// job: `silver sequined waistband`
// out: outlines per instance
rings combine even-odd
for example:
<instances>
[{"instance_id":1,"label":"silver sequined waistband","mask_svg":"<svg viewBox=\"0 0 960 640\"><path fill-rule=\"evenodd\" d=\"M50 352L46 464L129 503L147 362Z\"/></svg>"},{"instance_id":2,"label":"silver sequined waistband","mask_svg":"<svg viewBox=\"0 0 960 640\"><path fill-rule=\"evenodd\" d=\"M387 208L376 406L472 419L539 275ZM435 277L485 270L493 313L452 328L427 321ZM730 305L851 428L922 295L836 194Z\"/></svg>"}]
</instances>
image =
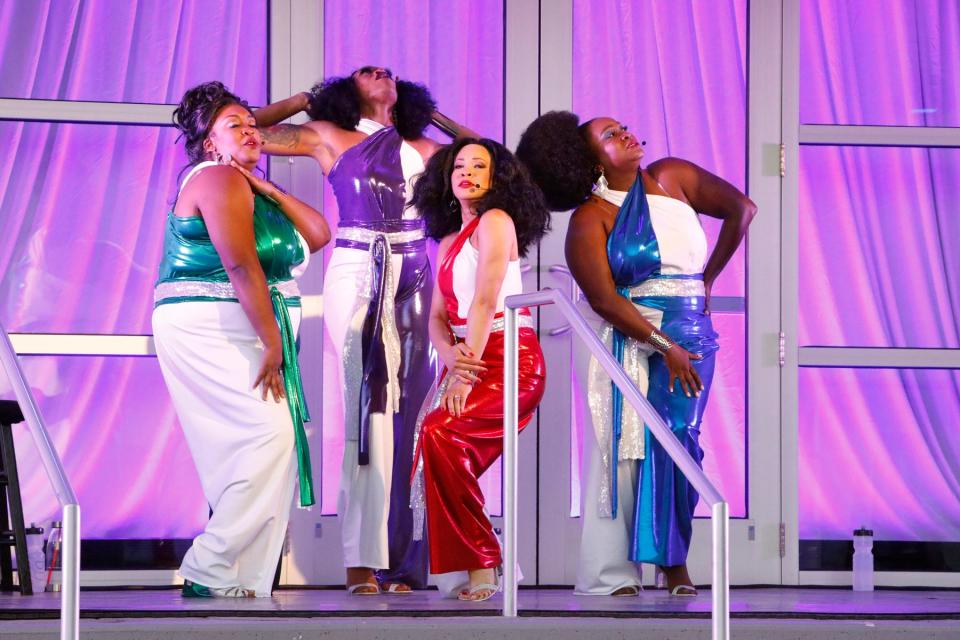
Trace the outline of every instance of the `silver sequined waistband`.
<instances>
[{"instance_id":1,"label":"silver sequined waistband","mask_svg":"<svg viewBox=\"0 0 960 640\"><path fill-rule=\"evenodd\" d=\"M651 297L702 297L706 295L703 279L683 278L651 278L630 289L629 294L630 298Z\"/></svg>"},{"instance_id":2,"label":"silver sequined waistband","mask_svg":"<svg viewBox=\"0 0 960 640\"><path fill-rule=\"evenodd\" d=\"M499 316L494 318L491 328L491 332L502 332L505 327L505 320L503 316ZM456 337L461 338L465 338L467 334L467 324L461 325L450 325L451 330ZM528 315L519 315L518 320L518 327L523 328L523 327L534 328L532 316Z\"/></svg>"},{"instance_id":3,"label":"silver sequined waistband","mask_svg":"<svg viewBox=\"0 0 960 640\"><path fill-rule=\"evenodd\" d=\"M176 280L159 283L155 286L155 304L174 298L212 298L228 300L237 300L237 294L231 282L217 282L202 280ZM276 287L285 298L295 298L301 295L299 288L295 280L289 280L270 285L270 288Z\"/></svg>"},{"instance_id":4,"label":"silver sequined waistband","mask_svg":"<svg viewBox=\"0 0 960 640\"><path fill-rule=\"evenodd\" d=\"M416 229L405 231L383 233L358 227L340 227L337 231L337 239L365 243L371 243L379 236L383 236L392 245L413 242L424 238L424 229Z\"/></svg>"}]
</instances>

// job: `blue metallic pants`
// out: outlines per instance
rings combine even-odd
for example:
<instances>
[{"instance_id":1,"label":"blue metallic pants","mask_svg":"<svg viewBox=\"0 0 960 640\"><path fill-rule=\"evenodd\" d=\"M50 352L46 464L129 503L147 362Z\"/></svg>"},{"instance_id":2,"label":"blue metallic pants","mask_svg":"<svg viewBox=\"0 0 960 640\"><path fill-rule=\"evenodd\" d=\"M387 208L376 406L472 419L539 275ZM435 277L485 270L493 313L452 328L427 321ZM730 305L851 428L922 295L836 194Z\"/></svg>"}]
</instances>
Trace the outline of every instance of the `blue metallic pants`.
<instances>
[{"instance_id":1,"label":"blue metallic pants","mask_svg":"<svg viewBox=\"0 0 960 640\"><path fill-rule=\"evenodd\" d=\"M687 397L677 380L673 389L669 389L669 372L662 354L655 354L649 357L649 384L647 398L685 448L698 463L702 462L703 452L699 444L700 426L714 373L717 338L709 315L704 314L704 297L645 297L632 299L634 303L662 311L663 315L660 330L689 352L703 357L692 362L704 386L699 396ZM637 490L633 538L630 549L630 560L665 566L685 565L692 533L693 515L699 496L659 443L646 429L645 434L645 457L641 464Z\"/></svg>"}]
</instances>

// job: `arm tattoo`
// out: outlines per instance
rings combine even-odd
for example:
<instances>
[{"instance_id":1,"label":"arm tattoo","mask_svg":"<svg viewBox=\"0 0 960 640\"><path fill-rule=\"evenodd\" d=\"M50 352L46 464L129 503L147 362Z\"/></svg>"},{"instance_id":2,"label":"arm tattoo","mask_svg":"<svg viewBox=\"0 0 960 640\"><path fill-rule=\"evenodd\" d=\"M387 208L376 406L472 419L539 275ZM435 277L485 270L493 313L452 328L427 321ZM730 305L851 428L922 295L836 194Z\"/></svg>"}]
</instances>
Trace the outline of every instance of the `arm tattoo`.
<instances>
[{"instance_id":1,"label":"arm tattoo","mask_svg":"<svg viewBox=\"0 0 960 640\"><path fill-rule=\"evenodd\" d=\"M300 140L300 129L299 125L281 124L270 127L261 130L262 136L265 142L290 148L296 147Z\"/></svg>"}]
</instances>

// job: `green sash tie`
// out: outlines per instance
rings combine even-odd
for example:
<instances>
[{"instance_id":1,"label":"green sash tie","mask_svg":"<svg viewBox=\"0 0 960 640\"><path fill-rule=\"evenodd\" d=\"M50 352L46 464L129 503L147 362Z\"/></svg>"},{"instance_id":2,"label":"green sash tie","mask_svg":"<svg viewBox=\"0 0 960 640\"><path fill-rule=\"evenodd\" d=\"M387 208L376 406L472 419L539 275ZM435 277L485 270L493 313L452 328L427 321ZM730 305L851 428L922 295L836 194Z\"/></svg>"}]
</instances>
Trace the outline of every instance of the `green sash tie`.
<instances>
[{"instance_id":1,"label":"green sash tie","mask_svg":"<svg viewBox=\"0 0 960 640\"><path fill-rule=\"evenodd\" d=\"M304 423L310 421L309 412L303 391L301 375L297 358L294 332L284 297L276 287L272 287L270 291L273 308L280 329L283 349L283 373L286 396L293 423L297 456L300 503L300 507L309 507L315 503L309 447L305 430Z\"/></svg>"}]
</instances>

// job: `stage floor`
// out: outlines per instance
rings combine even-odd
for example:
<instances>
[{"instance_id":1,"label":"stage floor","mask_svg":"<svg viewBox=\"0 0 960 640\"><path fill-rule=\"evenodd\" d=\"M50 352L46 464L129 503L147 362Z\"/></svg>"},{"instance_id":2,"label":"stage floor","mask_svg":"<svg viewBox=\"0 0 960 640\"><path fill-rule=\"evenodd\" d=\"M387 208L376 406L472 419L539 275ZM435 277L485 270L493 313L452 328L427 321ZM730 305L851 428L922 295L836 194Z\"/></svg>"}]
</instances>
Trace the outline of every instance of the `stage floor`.
<instances>
[{"instance_id":1,"label":"stage floor","mask_svg":"<svg viewBox=\"0 0 960 640\"><path fill-rule=\"evenodd\" d=\"M246 617L267 618L376 617L383 616L408 617L497 616L502 602L500 595L485 603L465 603L441 597L436 590L418 592L408 595L349 596L343 590L323 589L281 589L270 599L183 599L175 589L125 589L81 591L81 618L159 618ZM845 589L807 588L737 588L731 590L731 616L735 619L886 620L960 620L960 591L940 590L882 590L860 593ZM530 617L579 617L705 619L710 617L711 603L710 591L704 590L695 598L672 597L662 590L646 590L637 597L618 598L574 596L569 589L521 589L519 593L520 616ZM30 620L51 619L59 616L60 594L44 593L29 597L0 592L0 620Z\"/></svg>"}]
</instances>

